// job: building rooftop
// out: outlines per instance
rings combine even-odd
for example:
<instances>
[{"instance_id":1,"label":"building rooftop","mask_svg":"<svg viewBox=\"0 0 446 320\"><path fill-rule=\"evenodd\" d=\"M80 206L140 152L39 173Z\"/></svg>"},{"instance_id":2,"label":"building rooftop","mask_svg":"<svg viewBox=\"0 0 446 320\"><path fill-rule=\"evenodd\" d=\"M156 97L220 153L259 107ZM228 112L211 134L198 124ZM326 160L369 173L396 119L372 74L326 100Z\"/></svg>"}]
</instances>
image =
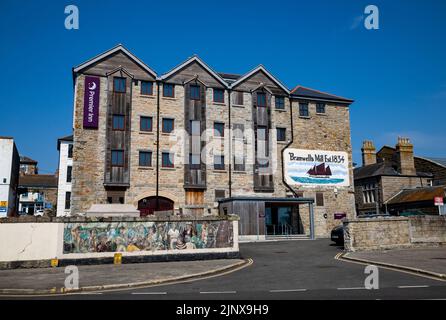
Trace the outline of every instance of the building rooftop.
<instances>
[{"instance_id":1,"label":"building rooftop","mask_svg":"<svg viewBox=\"0 0 446 320\"><path fill-rule=\"evenodd\" d=\"M396 167L393 164L386 161L378 162L374 164L369 165L360 167L354 169L354 179L356 180L370 177L381 176L405 176L398 172ZM420 177L432 177L432 173L418 172L415 174Z\"/></svg>"},{"instance_id":2,"label":"building rooftop","mask_svg":"<svg viewBox=\"0 0 446 320\"><path fill-rule=\"evenodd\" d=\"M37 161L30 158L26 156L20 156L20 163L23 164L35 164L39 163Z\"/></svg>"},{"instance_id":3,"label":"building rooftop","mask_svg":"<svg viewBox=\"0 0 446 320\"><path fill-rule=\"evenodd\" d=\"M73 141L73 135L67 135L69 136L62 137L57 140L57 150L61 149L60 148L60 144L62 141L66 141L71 142Z\"/></svg>"},{"instance_id":4,"label":"building rooftop","mask_svg":"<svg viewBox=\"0 0 446 320\"><path fill-rule=\"evenodd\" d=\"M298 85L290 92L292 97L295 97L310 98L328 100L339 101L347 103L352 103L353 101L354 100L338 96L328 93L323 92L313 89L305 87Z\"/></svg>"},{"instance_id":5,"label":"building rooftop","mask_svg":"<svg viewBox=\"0 0 446 320\"><path fill-rule=\"evenodd\" d=\"M404 189L388 200L386 203L389 204L406 203L410 202L431 201L433 202L435 197L445 197L445 186L437 186L433 187L428 187L408 189Z\"/></svg>"},{"instance_id":6,"label":"building rooftop","mask_svg":"<svg viewBox=\"0 0 446 320\"><path fill-rule=\"evenodd\" d=\"M57 188L58 184L58 180L56 175L42 174L35 174L31 175L24 175L19 177L19 184L18 182L19 187L24 188Z\"/></svg>"}]
</instances>

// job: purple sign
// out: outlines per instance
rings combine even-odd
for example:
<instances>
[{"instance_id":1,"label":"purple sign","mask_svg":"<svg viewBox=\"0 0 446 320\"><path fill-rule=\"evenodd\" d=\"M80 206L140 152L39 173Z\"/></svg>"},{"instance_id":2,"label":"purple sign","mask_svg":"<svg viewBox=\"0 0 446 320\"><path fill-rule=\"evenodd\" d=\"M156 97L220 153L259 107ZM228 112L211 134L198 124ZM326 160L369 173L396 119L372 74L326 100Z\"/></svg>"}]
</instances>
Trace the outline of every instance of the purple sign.
<instances>
[{"instance_id":1,"label":"purple sign","mask_svg":"<svg viewBox=\"0 0 446 320\"><path fill-rule=\"evenodd\" d=\"M335 213L334 215L334 219L336 220L340 220L346 217L346 213Z\"/></svg>"},{"instance_id":2,"label":"purple sign","mask_svg":"<svg viewBox=\"0 0 446 320\"><path fill-rule=\"evenodd\" d=\"M98 129L99 109L99 102L100 82L100 78L96 77L86 76L85 79L84 105L83 128L91 128Z\"/></svg>"}]
</instances>

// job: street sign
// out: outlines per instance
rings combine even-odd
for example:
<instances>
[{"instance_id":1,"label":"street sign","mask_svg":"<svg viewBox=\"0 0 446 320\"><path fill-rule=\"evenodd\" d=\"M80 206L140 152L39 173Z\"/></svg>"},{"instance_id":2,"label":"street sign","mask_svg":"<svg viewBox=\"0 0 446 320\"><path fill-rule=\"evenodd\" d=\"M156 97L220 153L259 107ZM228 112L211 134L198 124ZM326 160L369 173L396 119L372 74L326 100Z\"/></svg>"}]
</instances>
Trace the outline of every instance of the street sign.
<instances>
[{"instance_id":1,"label":"street sign","mask_svg":"<svg viewBox=\"0 0 446 320\"><path fill-rule=\"evenodd\" d=\"M441 197L435 197L434 200L435 205L438 206L443 206L444 204L443 198Z\"/></svg>"}]
</instances>

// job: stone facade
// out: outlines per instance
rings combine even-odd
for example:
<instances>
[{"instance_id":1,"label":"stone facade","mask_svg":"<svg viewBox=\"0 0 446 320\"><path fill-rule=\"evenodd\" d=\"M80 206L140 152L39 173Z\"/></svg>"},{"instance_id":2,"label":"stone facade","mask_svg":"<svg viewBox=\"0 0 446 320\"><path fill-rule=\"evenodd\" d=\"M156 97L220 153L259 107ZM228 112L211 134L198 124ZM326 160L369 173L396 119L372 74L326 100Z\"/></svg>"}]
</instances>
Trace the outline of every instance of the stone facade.
<instances>
[{"instance_id":1,"label":"stone facade","mask_svg":"<svg viewBox=\"0 0 446 320\"><path fill-rule=\"evenodd\" d=\"M441 245L446 244L446 235L444 231L446 227L446 217L442 216L426 216L422 217L396 217L390 218L358 219L348 220L344 221L344 228L345 250L350 251L377 250L400 248L405 248L430 245Z\"/></svg>"},{"instance_id":2,"label":"stone facade","mask_svg":"<svg viewBox=\"0 0 446 320\"><path fill-rule=\"evenodd\" d=\"M107 203L110 192L118 190L125 195L124 202L138 206L141 201L157 195L173 201L173 212L181 213L217 214L217 193L226 198L232 196L286 197L293 194L282 178L282 150L286 147L348 152L349 157L350 182L353 182L350 134L349 100L339 100L327 94L327 98L319 97L326 105L326 112L322 114L316 113L316 101L311 97L296 97L261 66L244 76L226 77L216 73L195 56L165 75L156 77L136 58L120 47L104 55L75 69L74 151L73 160L72 208L74 214L85 212L93 204ZM129 183L124 187L104 186L104 177L106 173L106 158L110 156L106 147L110 139L109 133L111 124L107 117L107 110L112 102L108 101L112 88L110 75L117 68L131 78L130 88L131 92L130 123L130 145L126 151L129 155ZM206 130L202 137L206 142L206 148L202 150L202 159L206 164L206 188L185 187L185 160L190 156L185 147L185 104L187 84L191 82L205 87L205 108ZM299 188L293 192L303 192L304 197L315 197L316 192L323 192L323 205L315 209L316 234L322 236L328 235L332 227L340 222L334 219L334 212L345 212L349 218L354 215L353 186L342 188ZM256 111L258 92L266 93L268 106L268 142L272 171L272 185L260 192L256 188L256 157L254 152L257 141L257 119ZM84 84L86 74L100 78L99 126L96 130L83 128ZM139 162L140 151L152 151L151 166L141 166ZM162 152L174 152L174 167L163 167ZM236 170L232 162L234 155L244 154L245 170ZM140 131L140 116L152 118L152 131ZM174 132L162 133L163 118L174 119ZM299 117L299 101L309 101L309 117ZM151 81L153 94L141 94L142 81ZM214 169L214 155L224 155L224 168ZM214 123L224 123L225 134L222 138L215 135ZM167 83L174 86L174 97L163 96L164 87ZM238 138L231 132L238 125L243 125L243 138ZM224 101L214 101L215 90L223 90ZM302 223L308 226L307 208L302 205ZM285 130L285 138L277 141L277 128ZM283 99L283 106L276 107L276 99ZM242 101L236 99L241 93Z\"/></svg>"}]
</instances>

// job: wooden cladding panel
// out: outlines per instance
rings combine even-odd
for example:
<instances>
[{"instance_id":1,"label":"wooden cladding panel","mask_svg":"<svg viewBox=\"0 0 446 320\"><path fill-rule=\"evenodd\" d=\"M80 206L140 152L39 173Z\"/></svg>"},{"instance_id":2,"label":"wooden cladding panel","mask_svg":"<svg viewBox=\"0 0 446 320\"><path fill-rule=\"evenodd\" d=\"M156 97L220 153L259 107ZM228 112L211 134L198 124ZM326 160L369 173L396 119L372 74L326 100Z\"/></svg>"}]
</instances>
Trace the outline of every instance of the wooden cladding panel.
<instances>
[{"instance_id":1,"label":"wooden cladding panel","mask_svg":"<svg viewBox=\"0 0 446 320\"><path fill-rule=\"evenodd\" d=\"M191 191L189 190L185 192L186 201L186 205L203 205L204 203L204 192L202 191Z\"/></svg>"},{"instance_id":2,"label":"wooden cladding panel","mask_svg":"<svg viewBox=\"0 0 446 320\"><path fill-rule=\"evenodd\" d=\"M254 90L259 87L260 84L262 83L267 86L269 90L271 90L273 94L282 95L286 95L286 92L276 84L277 83L273 81L262 71L258 71L258 72L254 74L250 77L238 85L234 88L235 90L246 91L250 91Z\"/></svg>"},{"instance_id":3,"label":"wooden cladding panel","mask_svg":"<svg viewBox=\"0 0 446 320\"><path fill-rule=\"evenodd\" d=\"M184 104L185 108L184 112L185 116L185 127L189 135L189 140L185 147L186 147L185 157L188 157L186 161L189 161L189 154L192 153L192 146L196 144L192 143L192 139L198 139L192 135L191 121L200 121L200 138L206 129L206 87L199 82L194 82L194 81L185 85L185 100ZM198 166L184 165L184 187L199 187L206 188L206 164L200 161L200 165ZM194 100L190 98L190 85L196 85L200 86L200 100ZM205 146L206 142L203 138L199 143L199 150L193 150L200 154L200 160L201 158L201 152Z\"/></svg>"},{"instance_id":4,"label":"wooden cladding panel","mask_svg":"<svg viewBox=\"0 0 446 320\"><path fill-rule=\"evenodd\" d=\"M130 73L137 79L154 81L155 79L152 75L142 68L129 57L122 52L117 52L113 54L102 60L97 62L91 66L83 70L82 69L82 73L95 75L102 76L106 76L107 74L120 66L124 68Z\"/></svg>"},{"instance_id":5,"label":"wooden cladding panel","mask_svg":"<svg viewBox=\"0 0 446 320\"><path fill-rule=\"evenodd\" d=\"M124 72L118 72L108 77L109 89L108 87L107 106L108 106L107 113L106 145L107 147L105 157L105 173L104 182L107 184L128 184L130 181L130 147L131 119L131 103L132 81ZM116 77L126 77L126 93L113 92L113 78ZM120 150L124 151L123 166L112 166L111 155L113 150ZM125 116L125 130L112 130L113 115L121 115Z\"/></svg>"},{"instance_id":6,"label":"wooden cladding panel","mask_svg":"<svg viewBox=\"0 0 446 320\"><path fill-rule=\"evenodd\" d=\"M167 79L166 79L169 83L173 83L182 85L186 82L198 75L199 79L208 86L218 88L224 89L226 87L212 75L209 72L196 62L193 62Z\"/></svg>"}]
</instances>

